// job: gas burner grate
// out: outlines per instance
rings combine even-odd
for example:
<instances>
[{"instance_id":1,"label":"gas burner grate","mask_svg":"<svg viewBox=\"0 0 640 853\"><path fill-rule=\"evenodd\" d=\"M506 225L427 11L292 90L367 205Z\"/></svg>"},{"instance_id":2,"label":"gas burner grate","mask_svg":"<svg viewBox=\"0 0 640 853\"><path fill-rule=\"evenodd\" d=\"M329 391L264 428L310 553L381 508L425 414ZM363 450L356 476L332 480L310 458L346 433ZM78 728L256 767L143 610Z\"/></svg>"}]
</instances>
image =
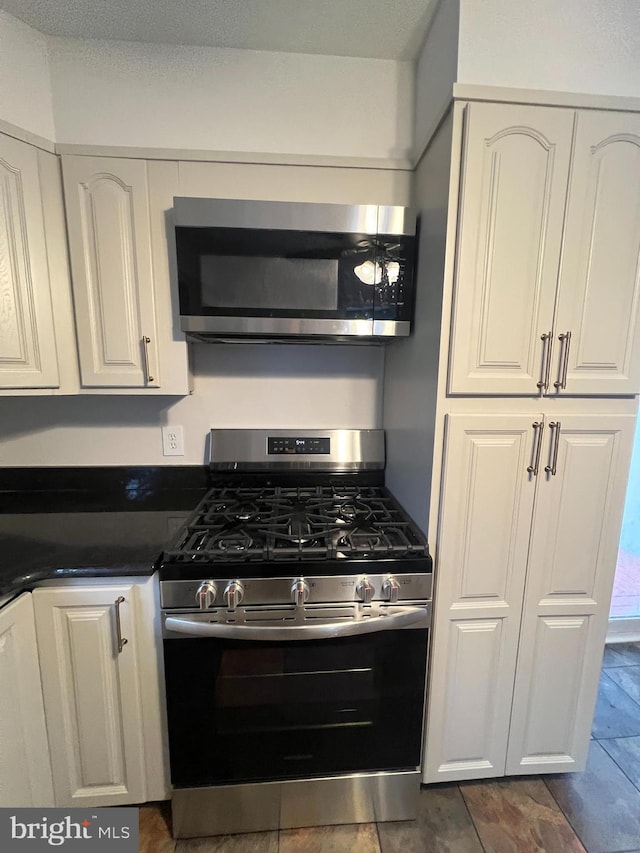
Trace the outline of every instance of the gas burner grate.
<instances>
[{"instance_id":1,"label":"gas burner grate","mask_svg":"<svg viewBox=\"0 0 640 853\"><path fill-rule=\"evenodd\" d=\"M402 558L425 555L428 549L393 498L382 487L330 484L306 486L213 487L198 506L176 546L165 553L165 558L174 562L269 561L282 560L286 561Z\"/></svg>"},{"instance_id":2,"label":"gas burner grate","mask_svg":"<svg viewBox=\"0 0 640 853\"><path fill-rule=\"evenodd\" d=\"M418 540L408 523L383 524L379 526L372 526L358 527L345 533L341 532L336 544L336 556L341 559L366 558L405 557L424 554L424 544Z\"/></svg>"}]
</instances>

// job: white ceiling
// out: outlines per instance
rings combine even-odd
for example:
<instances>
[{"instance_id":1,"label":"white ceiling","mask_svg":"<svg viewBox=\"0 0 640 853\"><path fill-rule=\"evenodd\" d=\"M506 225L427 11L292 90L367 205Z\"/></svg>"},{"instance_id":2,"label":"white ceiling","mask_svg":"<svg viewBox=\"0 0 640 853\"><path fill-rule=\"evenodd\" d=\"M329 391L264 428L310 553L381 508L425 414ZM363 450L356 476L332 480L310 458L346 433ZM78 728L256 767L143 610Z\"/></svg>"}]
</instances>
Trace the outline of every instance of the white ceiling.
<instances>
[{"instance_id":1,"label":"white ceiling","mask_svg":"<svg viewBox=\"0 0 640 853\"><path fill-rule=\"evenodd\" d=\"M410 60L416 57L438 0L0 0L1 8L47 35L134 41L168 44L193 45L401 60Z\"/></svg>"}]
</instances>

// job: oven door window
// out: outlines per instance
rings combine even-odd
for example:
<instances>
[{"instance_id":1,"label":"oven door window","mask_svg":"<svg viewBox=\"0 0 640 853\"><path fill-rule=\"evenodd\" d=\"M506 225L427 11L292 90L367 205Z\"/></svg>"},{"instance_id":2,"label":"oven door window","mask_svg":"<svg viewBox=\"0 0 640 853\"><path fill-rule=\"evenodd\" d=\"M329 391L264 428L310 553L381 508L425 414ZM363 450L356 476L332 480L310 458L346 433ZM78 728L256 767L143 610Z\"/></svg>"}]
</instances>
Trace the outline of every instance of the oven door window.
<instances>
[{"instance_id":1,"label":"oven door window","mask_svg":"<svg viewBox=\"0 0 640 853\"><path fill-rule=\"evenodd\" d=\"M426 630L402 630L371 635L316 642L266 643L204 639L165 640L165 654L172 782L177 787L289 778L347 772L415 768L420 762L427 637Z\"/></svg>"},{"instance_id":2,"label":"oven door window","mask_svg":"<svg viewBox=\"0 0 640 853\"><path fill-rule=\"evenodd\" d=\"M411 278L413 238L384 238L384 245L375 236L362 234L344 234L282 230L176 227L179 277L180 313L186 316L215 316L351 320L400 319L404 302L404 280Z\"/></svg>"}]
</instances>

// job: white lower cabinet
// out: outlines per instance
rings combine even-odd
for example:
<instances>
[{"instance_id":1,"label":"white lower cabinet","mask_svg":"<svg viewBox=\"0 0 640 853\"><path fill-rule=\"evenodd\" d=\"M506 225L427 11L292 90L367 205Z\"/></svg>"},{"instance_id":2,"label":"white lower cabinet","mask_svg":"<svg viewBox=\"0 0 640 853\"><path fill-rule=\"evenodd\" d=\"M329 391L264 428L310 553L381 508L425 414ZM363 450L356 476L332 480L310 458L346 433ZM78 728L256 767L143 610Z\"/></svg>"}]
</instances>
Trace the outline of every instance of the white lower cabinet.
<instances>
[{"instance_id":1,"label":"white lower cabinet","mask_svg":"<svg viewBox=\"0 0 640 853\"><path fill-rule=\"evenodd\" d=\"M60 806L87 805L121 805L166 798L168 787L160 695L159 662L152 578L140 583L121 578L121 582L38 588L33 594L41 664L42 686L50 743L55 803Z\"/></svg>"},{"instance_id":2,"label":"white lower cabinet","mask_svg":"<svg viewBox=\"0 0 640 853\"><path fill-rule=\"evenodd\" d=\"M43 706L32 598L31 593L25 593L0 611L0 735L0 807L44 807L54 805L49 751Z\"/></svg>"},{"instance_id":3,"label":"white lower cabinet","mask_svg":"<svg viewBox=\"0 0 640 853\"><path fill-rule=\"evenodd\" d=\"M586 765L592 719L595 705L629 469L635 421L634 415L557 415L547 422L548 450L542 461L557 473L540 472L532 530L506 769L507 774L580 770Z\"/></svg>"},{"instance_id":4,"label":"white lower cabinet","mask_svg":"<svg viewBox=\"0 0 640 853\"><path fill-rule=\"evenodd\" d=\"M436 596L425 756L425 782L583 769L587 754L618 545L635 424L635 414L554 414L526 415L448 415L441 499L441 518L436 561Z\"/></svg>"},{"instance_id":5,"label":"white lower cabinet","mask_svg":"<svg viewBox=\"0 0 640 853\"><path fill-rule=\"evenodd\" d=\"M447 420L446 458L441 505L441 525L438 539L434 629L432 649L426 752L426 781L479 778L504 775L512 695L535 483L526 470L531 461L532 417L523 415L450 415Z\"/></svg>"}]
</instances>

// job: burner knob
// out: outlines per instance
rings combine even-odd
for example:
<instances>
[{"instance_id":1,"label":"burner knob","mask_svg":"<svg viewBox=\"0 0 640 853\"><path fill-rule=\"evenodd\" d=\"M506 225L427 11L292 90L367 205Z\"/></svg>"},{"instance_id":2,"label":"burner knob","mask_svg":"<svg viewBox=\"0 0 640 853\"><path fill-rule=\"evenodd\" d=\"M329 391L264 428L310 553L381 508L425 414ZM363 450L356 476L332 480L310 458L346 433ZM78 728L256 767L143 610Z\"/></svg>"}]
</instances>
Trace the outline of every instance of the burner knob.
<instances>
[{"instance_id":1,"label":"burner knob","mask_svg":"<svg viewBox=\"0 0 640 853\"><path fill-rule=\"evenodd\" d=\"M201 610L205 610L213 606L217 593L216 585L211 581L206 580L201 583L198 589L195 597L197 603Z\"/></svg>"},{"instance_id":2,"label":"burner knob","mask_svg":"<svg viewBox=\"0 0 640 853\"><path fill-rule=\"evenodd\" d=\"M244 597L244 589L241 583L237 581L231 581L224 590L224 599L229 610L235 610L242 601Z\"/></svg>"},{"instance_id":3,"label":"burner knob","mask_svg":"<svg viewBox=\"0 0 640 853\"><path fill-rule=\"evenodd\" d=\"M356 592L362 602L366 604L370 604L374 594L374 588L367 577L365 575L358 583L356 587Z\"/></svg>"},{"instance_id":4,"label":"burner knob","mask_svg":"<svg viewBox=\"0 0 640 853\"><path fill-rule=\"evenodd\" d=\"M400 583L393 577L391 576L384 581L382 589L383 594L390 603L395 603L398 599L400 588Z\"/></svg>"},{"instance_id":5,"label":"burner knob","mask_svg":"<svg viewBox=\"0 0 640 853\"><path fill-rule=\"evenodd\" d=\"M294 583L291 589L291 596L297 607L303 606L305 601L309 598L310 590L308 583L303 578L299 578Z\"/></svg>"}]
</instances>

